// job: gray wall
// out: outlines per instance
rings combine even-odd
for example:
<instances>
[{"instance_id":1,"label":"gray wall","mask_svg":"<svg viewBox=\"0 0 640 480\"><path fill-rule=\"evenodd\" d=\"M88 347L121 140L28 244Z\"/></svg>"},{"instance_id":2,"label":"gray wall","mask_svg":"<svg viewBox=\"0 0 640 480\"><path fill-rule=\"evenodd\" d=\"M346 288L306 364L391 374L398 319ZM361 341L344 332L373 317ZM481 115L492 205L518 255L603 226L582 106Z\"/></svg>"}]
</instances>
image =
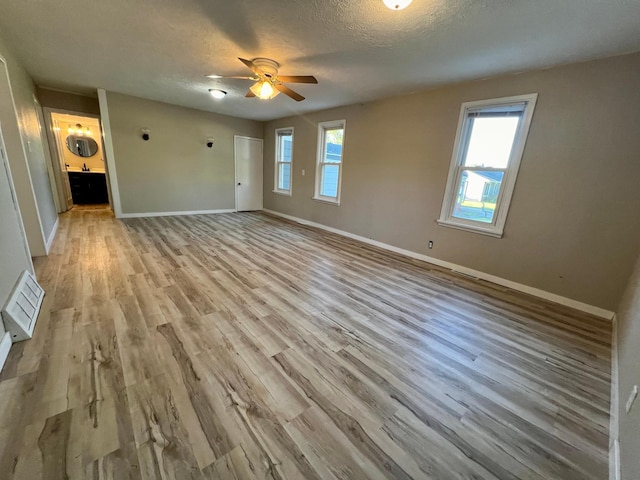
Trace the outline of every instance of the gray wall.
<instances>
[{"instance_id":1,"label":"gray wall","mask_svg":"<svg viewBox=\"0 0 640 480\"><path fill-rule=\"evenodd\" d=\"M640 476L640 425L640 400L639 398L628 416L625 412L625 404L634 385L640 385L640 256L635 265L635 269L630 279L622 301L618 310L618 332L619 384L619 432L622 480L637 480Z\"/></svg>"},{"instance_id":2,"label":"gray wall","mask_svg":"<svg viewBox=\"0 0 640 480\"><path fill-rule=\"evenodd\" d=\"M234 135L262 138L263 126L261 122L243 119L107 92L107 98L118 181L123 213L142 213L233 209L235 205ZM151 138L148 142L141 139L141 128L151 129ZM214 148L207 148L206 141L209 136L215 139Z\"/></svg>"},{"instance_id":3,"label":"gray wall","mask_svg":"<svg viewBox=\"0 0 640 480\"><path fill-rule=\"evenodd\" d=\"M0 39L0 55L6 60L16 109L15 113L3 71L0 83L0 119L5 137L6 146L12 171L30 249L33 256L46 255L45 243L52 233L57 217L57 212L49 180L47 165L49 158L48 148L38 121L35 99L35 87L31 78L15 59L10 50Z\"/></svg>"},{"instance_id":4,"label":"gray wall","mask_svg":"<svg viewBox=\"0 0 640 480\"><path fill-rule=\"evenodd\" d=\"M640 196L640 162L637 155L640 150L640 53L575 65L466 83L424 92L267 122L265 129L264 207L447 261L613 311L618 304L640 243L640 222L636 221ZM538 101L503 237L499 239L437 225L462 102L538 92ZM346 118L345 145L341 207L313 201L318 122ZM293 197L273 194L274 129L295 126ZM427 249L428 239L436 242L432 251Z\"/></svg>"},{"instance_id":5,"label":"gray wall","mask_svg":"<svg viewBox=\"0 0 640 480\"><path fill-rule=\"evenodd\" d=\"M100 115L100 110L97 96L88 96L48 89L45 87L37 87L37 94L42 106L57 109L96 115Z\"/></svg>"}]
</instances>

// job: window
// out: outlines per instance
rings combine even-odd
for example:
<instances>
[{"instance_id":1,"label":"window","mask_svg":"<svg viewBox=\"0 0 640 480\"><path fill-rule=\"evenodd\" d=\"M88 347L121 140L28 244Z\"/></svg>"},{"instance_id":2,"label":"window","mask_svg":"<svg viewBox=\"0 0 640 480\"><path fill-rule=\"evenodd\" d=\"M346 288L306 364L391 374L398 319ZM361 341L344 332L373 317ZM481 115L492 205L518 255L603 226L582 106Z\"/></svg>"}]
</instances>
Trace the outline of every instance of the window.
<instances>
[{"instance_id":1,"label":"window","mask_svg":"<svg viewBox=\"0 0 640 480\"><path fill-rule=\"evenodd\" d=\"M438 224L481 233L498 237L502 236L507 214L537 97L536 94L499 99L464 103L462 106L457 135L440 217Z\"/></svg>"},{"instance_id":2,"label":"window","mask_svg":"<svg viewBox=\"0 0 640 480\"><path fill-rule=\"evenodd\" d=\"M276 144L275 167L275 181L274 192L287 195L291 195L292 187L292 164L293 142L293 127L287 128L276 129Z\"/></svg>"},{"instance_id":3,"label":"window","mask_svg":"<svg viewBox=\"0 0 640 480\"><path fill-rule=\"evenodd\" d=\"M318 129L319 135L315 192L314 199L328 202L336 204L340 204L340 198L342 167L342 163L344 148L345 120L340 121L324 122L319 124Z\"/></svg>"}]
</instances>

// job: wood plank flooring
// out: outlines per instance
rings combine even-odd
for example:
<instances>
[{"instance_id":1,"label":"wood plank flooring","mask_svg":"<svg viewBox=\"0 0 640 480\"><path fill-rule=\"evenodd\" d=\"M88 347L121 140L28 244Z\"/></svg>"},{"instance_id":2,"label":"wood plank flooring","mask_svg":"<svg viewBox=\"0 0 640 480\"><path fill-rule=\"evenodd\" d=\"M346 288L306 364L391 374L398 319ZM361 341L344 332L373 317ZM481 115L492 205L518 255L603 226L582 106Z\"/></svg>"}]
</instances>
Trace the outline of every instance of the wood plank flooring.
<instances>
[{"instance_id":1,"label":"wood plank flooring","mask_svg":"<svg viewBox=\"0 0 640 480\"><path fill-rule=\"evenodd\" d=\"M611 331L609 322L318 230L303 227L260 213L117 220L107 210L79 208L63 215L51 256L36 260L37 275L47 294L33 340L14 345L0 379L0 477L19 479L403 479L562 480L607 479Z\"/></svg>"}]
</instances>

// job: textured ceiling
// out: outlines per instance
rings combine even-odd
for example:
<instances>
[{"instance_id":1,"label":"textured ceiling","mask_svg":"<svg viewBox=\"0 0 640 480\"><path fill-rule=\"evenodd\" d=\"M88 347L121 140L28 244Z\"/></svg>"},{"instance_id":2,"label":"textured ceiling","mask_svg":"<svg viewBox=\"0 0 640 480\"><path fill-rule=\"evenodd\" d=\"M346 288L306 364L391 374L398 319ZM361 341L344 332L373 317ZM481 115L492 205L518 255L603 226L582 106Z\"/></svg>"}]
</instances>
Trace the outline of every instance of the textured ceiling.
<instances>
[{"instance_id":1,"label":"textured ceiling","mask_svg":"<svg viewBox=\"0 0 640 480\"><path fill-rule=\"evenodd\" d=\"M640 50L640 0L415 0L405 11L391 12L378 0L118 0L77 2L73 0L1 0L0 35L9 44L38 84L81 93L98 88L241 117L265 120L313 110L369 100L443 84L566 63ZM250 72L236 59L240 57L251 58L262 56L280 61L282 74L316 75L320 85L292 86L308 99L299 104L282 95L270 101L243 98L251 82L239 80L207 80L205 74L244 75ZM215 101L208 95L208 88L219 88L230 92L223 101Z\"/></svg>"}]
</instances>

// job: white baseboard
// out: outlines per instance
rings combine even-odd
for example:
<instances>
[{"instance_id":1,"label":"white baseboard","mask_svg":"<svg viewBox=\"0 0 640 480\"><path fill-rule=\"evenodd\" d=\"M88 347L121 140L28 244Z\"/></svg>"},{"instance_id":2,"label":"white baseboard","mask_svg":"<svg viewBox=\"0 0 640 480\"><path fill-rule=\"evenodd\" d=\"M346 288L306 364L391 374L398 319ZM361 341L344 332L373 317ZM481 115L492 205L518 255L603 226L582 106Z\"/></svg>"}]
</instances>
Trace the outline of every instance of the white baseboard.
<instances>
[{"instance_id":1,"label":"white baseboard","mask_svg":"<svg viewBox=\"0 0 640 480\"><path fill-rule=\"evenodd\" d=\"M617 338L618 334L618 326L617 317L615 314L612 320L611 368L611 383L610 406L609 451L609 480L620 480L621 476L620 467L619 432L619 375L618 344Z\"/></svg>"},{"instance_id":2,"label":"white baseboard","mask_svg":"<svg viewBox=\"0 0 640 480\"><path fill-rule=\"evenodd\" d=\"M48 254L51 248L51 246L55 238L59 225L59 216L56 216L56 221L52 230L46 243L45 249L47 254Z\"/></svg>"},{"instance_id":3,"label":"white baseboard","mask_svg":"<svg viewBox=\"0 0 640 480\"><path fill-rule=\"evenodd\" d=\"M609 480L621 480L620 457L619 440L617 439L613 441L613 446L610 451L609 456Z\"/></svg>"},{"instance_id":4,"label":"white baseboard","mask_svg":"<svg viewBox=\"0 0 640 480\"><path fill-rule=\"evenodd\" d=\"M515 282L483 272L425 255L397 247L311 221L263 208L264 212L290 220L301 224L310 226L353 239L396 253L443 267L461 273L475 277L537 297L609 320L613 318L614 312L536 288Z\"/></svg>"},{"instance_id":5,"label":"white baseboard","mask_svg":"<svg viewBox=\"0 0 640 480\"><path fill-rule=\"evenodd\" d=\"M5 333L0 341L0 372L4 366L12 344L11 336L10 336L9 332L5 332Z\"/></svg>"},{"instance_id":6,"label":"white baseboard","mask_svg":"<svg viewBox=\"0 0 640 480\"><path fill-rule=\"evenodd\" d=\"M138 218L151 217L174 216L196 215L215 214L228 213L232 213L238 211L235 209L220 209L218 210L205 210L187 211L165 212L154 212L132 213L122 213L116 217L119 218Z\"/></svg>"}]
</instances>

